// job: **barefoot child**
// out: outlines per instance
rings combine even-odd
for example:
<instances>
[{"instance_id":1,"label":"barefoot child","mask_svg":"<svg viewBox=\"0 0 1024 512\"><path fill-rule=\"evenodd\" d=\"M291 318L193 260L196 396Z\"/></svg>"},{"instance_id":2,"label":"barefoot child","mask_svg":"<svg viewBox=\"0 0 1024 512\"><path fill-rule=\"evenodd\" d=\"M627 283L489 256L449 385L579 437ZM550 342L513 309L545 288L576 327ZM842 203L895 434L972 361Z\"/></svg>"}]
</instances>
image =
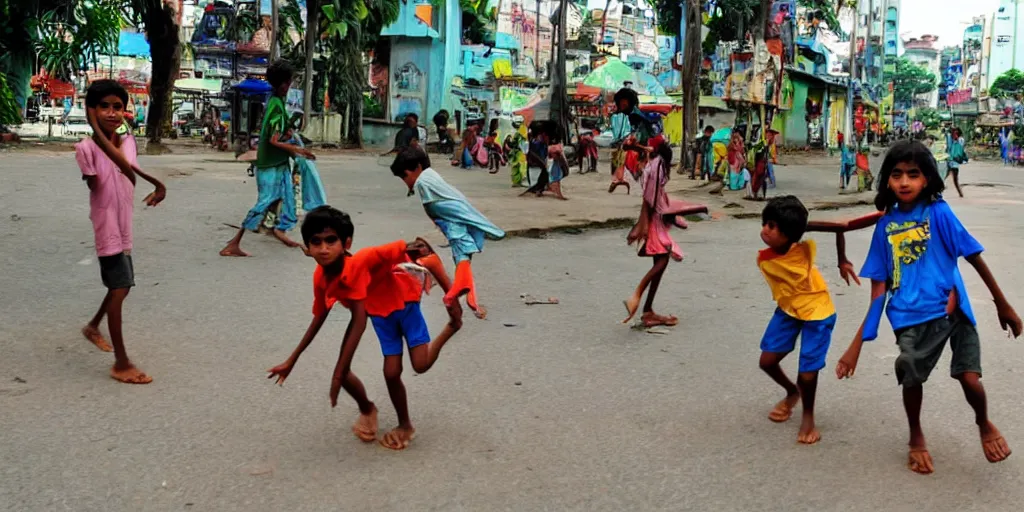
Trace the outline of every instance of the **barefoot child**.
<instances>
[{"instance_id":1,"label":"barefoot child","mask_svg":"<svg viewBox=\"0 0 1024 512\"><path fill-rule=\"evenodd\" d=\"M292 156L315 160L315 156L309 150L286 142L284 135L290 125L284 101L295 73L286 61L278 60L267 68L267 80L273 89L273 96L268 101L262 125L257 153L256 170L258 193L257 202L248 213L237 233L219 253L223 256L249 256L239 245L246 230L257 231L261 221L271 205L278 201L283 203L273 233L275 237L289 247L302 247L287 236L286 231L292 229L297 221L294 189L289 159Z\"/></svg>"},{"instance_id":2,"label":"barefoot child","mask_svg":"<svg viewBox=\"0 0 1024 512\"><path fill-rule=\"evenodd\" d=\"M485 238L502 239L506 234L471 205L463 194L445 181L430 165L429 157L422 150L410 149L399 153L391 167L393 174L404 181L410 193L417 192L427 214L448 240L456 267L454 283L444 296L444 305L451 310L461 296L465 295L467 304L478 318L486 317L486 309L478 304L475 285L471 268L472 255L483 251Z\"/></svg>"},{"instance_id":3,"label":"barefoot child","mask_svg":"<svg viewBox=\"0 0 1024 512\"><path fill-rule=\"evenodd\" d=\"M818 373L824 366L836 320L835 309L826 283L816 265L816 245L813 240L800 241L806 231L824 231L837 233L837 249L841 276L849 283L850 275L856 280L851 264L846 260L844 232L869 226L878 219L876 214L845 222L808 222L808 211L796 196L773 197L763 209L761 239L769 247L758 252L757 263L778 305L761 341L760 368L786 391L787 395L768 415L772 422L785 422L791 417L793 409L801 398L803 403L802 423L797 437L798 443L813 444L821 439L814 422L814 408ZM781 368L780 363L795 347L798 335L801 339L797 384L793 383Z\"/></svg>"},{"instance_id":4,"label":"barefoot child","mask_svg":"<svg viewBox=\"0 0 1024 512\"><path fill-rule=\"evenodd\" d=\"M94 226L95 244L103 282L108 291L96 315L82 330L83 335L101 350L115 353L115 363L110 372L111 377L123 383L146 384L153 379L134 366L127 355L122 336L122 305L134 284L134 270L131 252L133 247L133 228L132 223L136 174L155 186L156 190L144 199L148 206L156 206L165 198L166 190L163 184L138 168L136 140L129 132L119 133L124 125L124 108L129 99L126 90L113 80L97 80L90 85L86 95L87 116L95 135L76 144L76 159L90 192L90 218ZM109 333L113 347L105 340L99 330L99 323L107 316Z\"/></svg>"},{"instance_id":5,"label":"barefoot child","mask_svg":"<svg viewBox=\"0 0 1024 512\"><path fill-rule=\"evenodd\" d=\"M277 384L283 384L300 356L313 340L326 320L332 306L337 302L350 310L352 314L333 376L330 395L332 407L336 406L339 392L342 387L355 399L361 415L352 428L356 436L365 442L375 441L377 430L377 408L368 398L361 382L350 370L351 362L369 317L380 339L385 358L384 371L389 390L399 415L400 425L382 440L383 445L396 449L406 448L414 433L405 402L405 391L400 379L403 334L410 348L410 356L415 370L419 373L427 371L435 362L444 344L461 326L461 311L451 308L452 319L437 340L431 343L419 306L419 297L423 289L415 279L405 273L395 274L397 264L411 261L410 257L422 259L432 271L441 265L429 263L432 255L429 246L420 241L410 243L396 242L382 246L365 248L353 255L349 254L354 228L348 215L328 206L322 206L309 213L302 225L302 234L310 255L319 263L314 275L313 320L293 354L282 364L270 369L268 378L277 378ZM435 277L444 288L448 284L447 275L441 274Z\"/></svg>"},{"instance_id":6,"label":"barefoot child","mask_svg":"<svg viewBox=\"0 0 1024 512\"><path fill-rule=\"evenodd\" d=\"M944 186L935 161L928 149L918 141L901 141L891 147L882 165L875 205L884 214L876 227L861 276L872 281L872 302L866 320L836 367L838 378L853 376L864 340L875 340L883 306L894 331L900 352L895 362L896 379L903 387L903 400L910 428L908 467L914 472L926 474L935 471L920 423L924 383L937 363L948 340L953 353L950 375L959 381L968 402L974 410L985 457L991 462L1001 462L1012 453L1001 433L988 418L985 390L981 382L980 343L966 289L958 269L958 261L962 256L974 267L992 294L1001 326L1019 337L1022 329L1022 321L1004 296L981 255L983 248L968 232L941 196Z\"/></svg>"},{"instance_id":7,"label":"barefoot child","mask_svg":"<svg viewBox=\"0 0 1024 512\"><path fill-rule=\"evenodd\" d=\"M675 326L679 320L673 315L663 316L653 312L653 302L670 257L677 261L683 260L683 254L678 245L669 234L670 226L687 227L683 215L707 212L707 207L670 199L665 189L671 173L672 149L661 135L650 139L651 147L641 154L640 162L645 165L642 178L643 201L639 218L627 237L627 242L637 246L639 256L653 258L652 268L643 278L631 297L624 302L629 316L622 323L630 322L637 310L644 291L648 291L641 319L645 327L660 325Z\"/></svg>"}]
</instances>

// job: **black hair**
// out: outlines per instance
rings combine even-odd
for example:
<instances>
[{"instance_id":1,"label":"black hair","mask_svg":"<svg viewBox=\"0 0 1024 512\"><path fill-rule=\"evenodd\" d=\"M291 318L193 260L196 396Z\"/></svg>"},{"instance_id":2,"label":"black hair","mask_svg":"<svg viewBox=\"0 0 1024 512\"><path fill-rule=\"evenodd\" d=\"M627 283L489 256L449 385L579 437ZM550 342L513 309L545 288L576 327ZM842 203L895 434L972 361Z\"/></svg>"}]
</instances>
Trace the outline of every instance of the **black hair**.
<instances>
[{"instance_id":1,"label":"black hair","mask_svg":"<svg viewBox=\"0 0 1024 512\"><path fill-rule=\"evenodd\" d=\"M762 212L762 226L773 221L778 227L779 231L785 235L790 243L795 243L799 241L806 231L808 220L808 210L796 196L787 195L774 197L769 200Z\"/></svg>"},{"instance_id":2,"label":"black hair","mask_svg":"<svg viewBox=\"0 0 1024 512\"><path fill-rule=\"evenodd\" d=\"M713 133L715 131L714 127L710 125L706 125L704 128L704 132L706 133L710 131L711 132Z\"/></svg>"},{"instance_id":3,"label":"black hair","mask_svg":"<svg viewBox=\"0 0 1024 512\"><path fill-rule=\"evenodd\" d=\"M429 158L422 151L412 147L406 147L399 151L391 166L392 173L397 177L404 177L407 172L415 171L416 167L423 165L423 159L427 157L427 166L429 166Z\"/></svg>"},{"instance_id":4,"label":"black hair","mask_svg":"<svg viewBox=\"0 0 1024 512\"><path fill-rule=\"evenodd\" d=\"M874 201L877 210L888 212L897 201L896 195L889 187L888 181L893 170L898 163L912 163L916 164L928 182L918 198L931 202L937 199L946 186L938 171L938 165L932 153L922 142L914 140L904 140L893 144L885 156L877 182L877 194Z\"/></svg>"},{"instance_id":5,"label":"black hair","mask_svg":"<svg viewBox=\"0 0 1024 512\"><path fill-rule=\"evenodd\" d=\"M405 118L412 118L418 121L419 119L418 115L416 113L410 112L405 115Z\"/></svg>"},{"instance_id":6,"label":"black hair","mask_svg":"<svg viewBox=\"0 0 1024 512\"><path fill-rule=\"evenodd\" d=\"M667 140L658 146L655 152L655 154L661 158L662 164L666 169L670 169L671 167L673 156L673 151Z\"/></svg>"},{"instance_id":7,"label":"black hair","mask_svg":"<svg viewBox=\"0 0 1024 512\"><path fill-rule=\"evenodd\" d=\"M354 236L354 226L349 215L339 210L328 205L324 205L314 209L307 213L301 227L301 232L304 243L308 246L311 238L316 235L321 233L327 229L332 229L339 237L343 243Z\"/></svg>"},{"instance_id":8,"label":"black hair","mask_svg":"<svg viewBox=\"0 0 1024 512\"><path fill-rule=\"evenodd\" d=\"M429 156L426 151L422 148L417 148L415 149L419 156L420 166L423 170L431 167L431 162Z\"/></svg>"},{"instance_id":9,"label":"black hair","mask_svg":"<svg viewBox=\"0 0 1024 512\"><path fill-rule=\"evenodd\" d=\"M128 95L126 90L117 81L106 79L93 81L87 90L85 101L87 107L97 107L104 98L112 95L118 97L127 107L128 99Z\"/></svg>"},{"instance_id":10,"label":"black hair","mask_svg":"<svg viewBox=\"0 0 1024 512\"><path fill-rule=\"evenodd\" d=\"M634 90L627 88L623 88L616 92L613 99L616 106L623 100L627 100L630 105L630 111L639 104L639 99L636 92Z\"/></svg>"},{"instance_id":11,"label":"black hair","mask_svg":"<svg viewBox=\"0 0 1024 512\"><path fill-rule=\"evenodd\" d=\"M290 63L283 59L275 61L267 67L266 77L268 82L274 89L276 89L283 84L291 82L294 77L295 72Z\"/></svg>"}]
</instances>

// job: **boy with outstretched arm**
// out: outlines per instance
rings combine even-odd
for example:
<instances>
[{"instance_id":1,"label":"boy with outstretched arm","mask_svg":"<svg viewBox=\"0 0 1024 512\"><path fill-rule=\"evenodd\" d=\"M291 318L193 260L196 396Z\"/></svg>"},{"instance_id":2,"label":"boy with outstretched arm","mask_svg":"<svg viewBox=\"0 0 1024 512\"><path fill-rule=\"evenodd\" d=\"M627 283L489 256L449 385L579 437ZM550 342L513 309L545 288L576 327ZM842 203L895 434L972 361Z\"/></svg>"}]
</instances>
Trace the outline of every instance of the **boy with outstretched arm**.
<instances>
[{"instance_id":1,"label":"boy with outstretched arm","mask_svg":"<svg viewBox=\"0 0 1024 512\"><path fill-rule=\"evenodd\" d=\"M400 377L402 369L403 336L408 345L413 368L418 373L427 372L436 361L443 346L461 326L461 309L449 308L451 319L439 337L431 341L418 302L425 288L416 278L397 267L417 261L434 274L441 262L423 240L408 243L400 241L360 250L354 255L350 254L354 229L349 216L329 206L323 206L310 211L302 225L302 234L310 256L315 258L313 320L299 345L287 361L269 370L269 378L277 377L277 384L283 384L299 357L317 335L334 303L340 303L352 313L332 380L330 395L332 406L336 406L339 392L342 387L355 399L361 415L352 428L356 436L365 442L375 441L377 432L377 408L368 398L361 382L351 371L351 362L369 317L378 336L385 359L384 372L390 394L398 414L400 424L380 441L383 446L398 450L406 448L415 434L408 412L405 389ZM444 273L433 275L444 289L448 287L448 278Z\"/></svg>"},{"instance_id":2,"label":"boy with outstretched arm","mask_svg":"<svg viewBox=\"0 0 1024 512\"><path fill-rule=\"evenodd\" d=\"M108 290L96 314L82 330L83 335L100 350L115 353L115 363L110 372L112 378L124 383L147 384L153 379L134 366L127 355L122 336L122 305L134 284L134 270L132 257L133 237L134 192L137 175L153 184L156 189L143 200L149 206L157 206L164 198L167 191L161 182L139 169L135 139L125 127L124 116L128 95L124 88L113 80L99 80L91 83L86 96L87 117L93 130L93 136L76 144L76 159L90 193L90 218L94 226L95 245L99 261L102 281ZM107 316L111 344L100 333L98 325Z\"/></svg>"},{"instance_id":3,"label":"boy with outstretched arm","mask_svg":"<svg viewBox=\"0 0 1024 512\"><path fill-rule=\"evenodd\" d=\"M841 277L848 282L851 277L856 280L852 265L846 258L844 232L869 226L878 220L876 214L844 222L808 221L808 211L795 196L773 197L763 209L761 239L768 247L758 253L757 263L778 305L761 341L760 368L786 391L786 395L769 414L769 420L779 423L788 421L797 402L803 400L802 421L797 439L801 444L815 444L821 436L815 425L814 410L818 372L824 367L836 319L835 308L827 285L816 264L816 245L813 240L800 241L806 231L834 232L837 236L837 250ZM798 377L795 385L780 367L781 361L794 350L797 337L801 338Z\"/></svg>"}]
</instances>

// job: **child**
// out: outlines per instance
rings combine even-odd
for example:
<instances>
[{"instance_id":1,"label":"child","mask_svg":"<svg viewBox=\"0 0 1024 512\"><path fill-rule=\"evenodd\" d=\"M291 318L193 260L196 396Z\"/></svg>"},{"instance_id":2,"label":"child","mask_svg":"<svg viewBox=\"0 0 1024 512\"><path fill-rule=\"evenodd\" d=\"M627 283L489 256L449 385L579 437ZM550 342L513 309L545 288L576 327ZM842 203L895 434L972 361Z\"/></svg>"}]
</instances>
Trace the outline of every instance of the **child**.
<instances>
[{"instance_id":1,"label":"child","mask_svg":"<svg viewBox=\"0 0 1024 512\"><path fill-rule=\"evenodd\" d=\"M134 284L134 270L131 252L133 247L133 198L137 175L154 185L155 191L143 200L149 206L156 206L166 197L166 189L162 183L138 168L136 142L130 132L119 133L124 127L124 109L128 99L126 90L113 80L97 80L90 85L86 95L87 116L94 133L92 138L84 139L76 145L76 159L90 192L90 217L94 227L95 243L103 282L108 291L96 315L82 330L83 335L100 350L115 353L115 363L110 372L111 377L123 383L144 384L152 382L152 378L134 366L127 355L122 336L122 305ZM105 315L113 348L99 331L99 325Z\"/></svg>"},{"instance_id":2,"label":"child","mask_svg":"<svg viewBox=\"0 0 1024 512\"><path fill-rule=\"evenodd\" d=\"M702 137L697 139L695 146L695 164L690 179L697 179L698 175L701 180L710 180L712 167L714 158L711 152L712 148L711 139L714 134L715 130L713 126L707 125L704 129Z\"/></svg>"},{"instance_id":3,"label":"child","mask_svg":"<svg viewBox=\"0 0 1024 512\"><path fill-rule=\"evenodd\" d=\"M276 383L283 384L300 356L313 340L326 320L331 308L336 302L351 310L352 314L332 381L330 396L332 407L336 406L338 393L342 387L357 401L361 415L352 428L355 435L366 443L375 440L377 431L377 409L368 398L361 382L350 370L351 361L369 317L379 338L385 359L384 375L399 418L399 426L381 438L381 445L398 450L406 448L416 433L409 418L404 386L401 381L403 335L408 345L414 370L418 373L426 372L436 361L443 346L461 326L461 310L450 308L451 320L439 337L431 343L425 321L419 308L419 298L424 289L413 277L395 269L396 265L418 259L425 261L436 257L425 242L395 242L381 246L364 248L353 255L349 254L354 228L348 215L329 206L322 206L310 212L302 224L302 235L308 251L318 264L314 274L314 290L313 319L298 347L284 363L268 370L269 378L277 378ZM447 275L435 276L444 288L448 284ZM427 264L428 269L438 269L439 265Z\"/></svg>"},{"instance_id":4,"label":"child","mask_svg":"<svg viewBox=\"0 0 1024 512\"><path fill-rule=\"evenodd\" d=\"M315 156L307 149L285 142L284 134L288 127L288 117L284 101L295 73L286 61L280 60L269 65L266 76L273 89L273 95L267 104L260 134L256 165L258 199L243 221L241 229L220 252L221 256L248 257L247 253L240 248L240 242L246 230L257 231L261 220L272 205L278 201L282 203L280 215L273 233L276 238L289 247L302 247L285 234L296 224L295 199L289 159L292 156L315 160Z\"/></svg>"},{"instance_id":5,"label":"child","mask_svg":"<svg viewBox=\"0 0 1024 512\"><path fill-rule=\"evenodd\" d=\"M528 139L524 136L522 127L523 117L519 115L515 115L512 120L513 132L507 136L504 142L504 153L508 155L508 161L511 163L510 168L510 174L512 187L519 187L524 186L522 182L527 170L526 154L528 153Z\"/></svg>"},{"instance_id":6,"label":"child","mask_svg":"<svg viewBox=\"0 0 1024 512\"><path fill-rule=\"evenodd\" d=\"M967 163L969 159L965 149L965 142L963 137L959 128L954 128L946 135L948 157L947 162L948 171L947 176L951 174L953 178L953 182L959 196L964 198L959 182L959 169L961 164Z\"/></svg>"},{"instance_id":7,"label":"child","mask_svg":"<svg viewBox=\"0 0 1024 512\"><path fill-rule=\"evenodd\" d=\"M530 131L531 139L526 157L528 166L526 176L530 187L519 196L522 196L532 192L539 197L547 190L550 182L549 163L549 152L550 142L549 123L538 121L531 124Z\"/></svg>"},{"instance_id":8,"label":"child","mask_svg":"<svg viewBox=\"0 0 1024 512\"><path fill-rule=\"evenodd\" d=\"M545 123L539 131L543 136L540 143L549 140L553 142L546 147L547 155L550 163L540 169L540 175L536 183L521 195L534 192L537 197L541 197L546 190L552 192L557 199L567 200L561 190L561 182L568 172L568 163L564 155L564 147L557 135L550 135L556 130L552 123ZM539 158L531 159L538 164L541 162ZM534 155L540 151L531 151Z\"/></svg>"},{"instance_id":9,"label":"child","mask_svg":"<svg viewBox=\"0 0 1024 512\"><path fill-rule=\"evenodd\" d=\"M683 254L678 245L669 234L670 225L686 229L686 223L682 215L707 212L706 206L690 204L670 199L665 189L671 173L672 149L660 134L650 140L651 146L647 152L642 153L641 161L645 163L643 174L643 201L639 218L627 237L628 243L637 245L639 256L653 258L652 268L643 278L631 297L624 302L629 316L622 323L627 323L636 314L643 292L649 288L641 319L644 326L649 327L660 325L675 326L679 320L673 315L665 316L656 314L653 310L653 302L670 257L677 261L683 260Z\"/></svg>"},{"instance_id":10,"label":"child","mask_svg":"<svg viewBox=\"0 0 1024 512\"><path fill-rule=\"evenodd\" d=\"M814 410L818 372L824 367L833 329L836 321L835 309L826 283L816 265L816 245L813 240L800 241L806 231L836 232L840 276L848 283L851 276L856 280L852 265L846 260L844 232L869 226L878 220L875 214L844 222L808 222L808 211L796 196L773 197L763 209L761 239L769 247L759 252L757 262L778 306L764 333L761 343L760 368L786 391L787 395L769 414L770 421L782 423L788 420L798 400L803 400L802 422L797 437L798 443L813 444L819 441L821 436L814 423ZM794 349L798 335L801 339L797 384L793 383L781 368L780 363Z\"/></svg>"},{"instance_id":11,"label":"child","mask_svg":"<svg viewBox=\"0 0 1024 512\"><path fill-rule=\"evenodd\" d=\"M498 134L496 130L489 131L488 138L485 138L484 145L488 153L488 161L490 170L489 174L496 174L505 163L505 157L502 151L501 145L497 143L497 138Z\"/></svg>"},{"instance_id":12,"label":"child","mask_svg":"<svg viewBox=\"0 0 1024 512\"><path fill-rule=\"evenodd\" d=\"M393 174L403 180L411 194L417 192L427 214L448 240L456 267L454 283L443 298L447 308L454 308L460 296L466 295L467 304L478 318L485 319L486 309L478 304L471 266L472 254L482 252L485 238L502 239L506 233L492 223L470 204L464 195L445 181L430 165L429 157L421 150L412 149L399 153L391 167Z\"/></svg>"},{"instance_id":13,"label":"child","mask_svg":"<svg viewBox=\"0 0 1024 512\"><path fill-rule=\"evenodd\" d=\"M730 190L746 190L746 197L752 197L752 192L750 188L751 175L747 167L747 157L746 150L742 135L738 131L734 131L732 135L728 148L728 186Z\"/></svg>"},{"instance_id":14,"label":"child","mask_svg":"<svg viewBox=\"0 0 1024 512\"><path fill-rule=\"evenodd\" d=\"M924 383L937 363L948 339L953 353L950 374L960 382L967 401L974 410L984 453L989 462L1000 462L1012 453L1001 433L988 418L985 390L981 382L980 342L968 296L957 263L962 256L974 267L992 294L1001 326L1019 337L1022 329L1022 321L1004 296L981 255L983 248L968 232L941 196L944 186L935 161L926 147L918 141L901 141L892 146L883 162L875 205L884 214L876 227L861 276L872 280L872 303L865 321L835 369L838 378L854 375L863 341L875 339L883 307L894 330L900 353L895 362L896 381L903 386L903 400L910 428L908 468L924 475L935 471L920 423Z\"/></svg>"}]
</instances>

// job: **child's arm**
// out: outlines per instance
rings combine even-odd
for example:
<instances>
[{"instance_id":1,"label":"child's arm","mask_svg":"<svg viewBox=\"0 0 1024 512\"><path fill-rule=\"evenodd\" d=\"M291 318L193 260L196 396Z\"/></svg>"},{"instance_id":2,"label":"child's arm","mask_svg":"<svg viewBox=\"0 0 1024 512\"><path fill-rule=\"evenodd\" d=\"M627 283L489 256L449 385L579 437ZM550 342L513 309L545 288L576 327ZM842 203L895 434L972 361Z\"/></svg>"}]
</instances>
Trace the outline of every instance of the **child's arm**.
<instances>
[{"instance_id":1,"label":"child's arm","mask_svg":"<svg viewBox=\"0 0 1024 512\"><path fill-rule=\"evenodd\" d=\"M330 310L326 308L322 314L314 316L306 332L297 347L285 362L268 370L268 380L277 376L276 384L283 385L301 354L311 343L325 322L329 314Z\"/></svg>"},{"instance_id":2,"label":"child's arm","mask_svg":"<svg viewBox=\"0 0 1024 512\"><path fill-rule=\"evenodd\" d=\"M87 119L93 132L92 138L98 146L117 166L121 171L131 182L133 186L136 184L136 179L132 164L127 159L121 151L113 145L100 128L96 119L95 107L86 107Z\"/></svg>"},{"instance_id":3,"label":"child's arm","mask_svg":"<svg viewBox=\"0 0 1024 512\"><path fill-rule=\"evenodd\" d=\"M991 293L996 306L1001 328L1005 330L1010 329L1015 337L1019 337L1024 327L1021 319L1010 304L1008 302L991 272L981 255L981 252L965 258L975 269L986 285Z\"/></svg>"},{"instance_id":4,"label":"child's arm","mask_svg":"<svg viewBox=\"0 0 1024 512\"><path fill-rule=\"evenodd\" d=\"M835 233L844 233L850 231L854 231L875 225L885 212L876 211L866 215L849 220L839 221L808 221L806 231L826 232Z\"/></svg>"},{"instance_id":5,"label":"child's arm","mask_svg":"<svg viewBox=\"0 0 1024 512\"><path fill-rule=\"evenodd\" d=\"M288 152L295 156L303 157L309 160L315 160L315 155L308 150L297 145L287 143L282 138L280 134L275 133L270 136L269 141L271 145L280 149Z\"/></svg>"},{"instance_id":6,"label":"child's arm","mask_svg":"<svg viewBox=\"0 0 1024 512\"><path fill-rule=\"evenodd\" d=\"M139 167L134 167L134 172L145 180L154 185L155 190L144 198L144 203L148 206L155 207L166 198L166 188L163 183L158 180L154 177L143 171Z\"/></svg>"},{"instance_id":7,"label":"child's arm","mask_svg":"<svg viewBox=\"0 0 1024 512\"><path fill-rule=\"evenodd\" d=\"M850 345L837 364L836 369L836 376L840 379L852 377L854 375L864 340L863 341L864 330L869 318L873 313L871 309L875 307L875 302L885 295L886 291L886 282L872 279L871 284L871 302L872 306Z\"/></svg>"},{"instance_id":8,"label":"child's arm","mask_svg":"<svg viewBox=\"0 0 1024 512\"><path fill-rule=\"evenodd\" d=\"M349 373L352 360L357 347L365 330L367 322L367 314L362 301L355 301L350 308L351 316L341 348L338 361L333 374L330 395L331 406L336 407L337 399L343 382Z\"/></svg>"}]
</instances>

